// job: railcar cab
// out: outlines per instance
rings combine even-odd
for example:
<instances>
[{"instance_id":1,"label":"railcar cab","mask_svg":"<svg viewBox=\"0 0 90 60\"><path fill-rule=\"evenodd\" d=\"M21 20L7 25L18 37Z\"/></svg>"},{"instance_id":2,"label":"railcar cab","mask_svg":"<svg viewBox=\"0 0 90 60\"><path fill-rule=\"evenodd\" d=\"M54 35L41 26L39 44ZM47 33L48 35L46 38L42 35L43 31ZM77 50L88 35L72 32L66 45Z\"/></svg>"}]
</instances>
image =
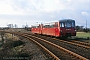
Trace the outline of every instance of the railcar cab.
<instances>
[{"instance_id":1,"label":"railcar cab","mask_svg":"<svg viewBox=\"0 0 90 60\"><path fill-rule=\"evenodd\" d=\"M76 36L75 23L75 21L70 19L63 19L65 20L61 20L59 21L60 25L60 33L62 37L67 37Z\"/></svg>"}]
</instances>

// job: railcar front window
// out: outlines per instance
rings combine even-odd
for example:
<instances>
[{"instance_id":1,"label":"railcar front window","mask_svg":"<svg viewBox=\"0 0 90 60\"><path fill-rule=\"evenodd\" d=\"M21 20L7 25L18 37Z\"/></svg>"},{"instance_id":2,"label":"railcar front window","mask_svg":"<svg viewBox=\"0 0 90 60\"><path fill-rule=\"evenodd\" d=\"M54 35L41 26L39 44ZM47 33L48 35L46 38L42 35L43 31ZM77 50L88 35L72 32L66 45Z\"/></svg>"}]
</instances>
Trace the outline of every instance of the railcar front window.
<instances>
[{"instance_id":1,"label":"railcar front window","mask_svg":"<svg viewBox=\"0 0 90 60\"><path fill-rule=\"evenodd\" d=\"M75 27L75 22L72 22L72 27Z\"/></svg>"},{"instance_id":2,"label":"railcar front window","mask_svg":"<svg viewBox=\"0 0 90 60\"><path fill-rule=\"evenodd\" d=\"M60 25L60 27L71 28L71 27L75 27L75 22L61 22Z\"/></svg>"},{"instance_id":3,"label":"railcar front window","mask_svg":"<svg viewBox=\"0 0 90 60\"><path fill-rule=\"evenodd\" d=\"M73 27L75 27L75 23L73 22L66 22L65 25L66 28Z\"/></svg>"},{"instance_id":4,"label":"railcar front window","mask_svg":"<svg viewBox=\"0 0 90 60\"><path fill-rule=\"evenodd\" d=\"M71 23L70 22L66 22L65 25L66 29L67 28L71 27Z\"/></svg>"}]
</instances>

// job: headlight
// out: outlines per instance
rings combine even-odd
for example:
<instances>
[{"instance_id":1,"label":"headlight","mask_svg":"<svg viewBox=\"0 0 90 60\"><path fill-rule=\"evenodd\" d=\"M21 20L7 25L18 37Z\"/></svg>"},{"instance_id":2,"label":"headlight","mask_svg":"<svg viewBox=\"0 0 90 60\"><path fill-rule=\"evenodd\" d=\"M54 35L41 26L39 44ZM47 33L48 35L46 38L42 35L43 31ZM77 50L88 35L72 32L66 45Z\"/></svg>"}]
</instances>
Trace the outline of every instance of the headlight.
<instances>
[{"instance_id":1,"label":"headlight","mask_svg":"<svg viewBox=\"0 0 90 60\"><path fill-rule=\"evenodd\" d=\"M76 30L75 29L75 31L76 31Z\"/></svg>"},{"instance_id":2,"label":"headlight","mask_svg":"<svg viewBox=\"0 0 90 60\"><path fill-rule=\"evenodd\" d=\"M61 30L60 30L61 32L63 31Z\"/></svg>"}]
</instances>

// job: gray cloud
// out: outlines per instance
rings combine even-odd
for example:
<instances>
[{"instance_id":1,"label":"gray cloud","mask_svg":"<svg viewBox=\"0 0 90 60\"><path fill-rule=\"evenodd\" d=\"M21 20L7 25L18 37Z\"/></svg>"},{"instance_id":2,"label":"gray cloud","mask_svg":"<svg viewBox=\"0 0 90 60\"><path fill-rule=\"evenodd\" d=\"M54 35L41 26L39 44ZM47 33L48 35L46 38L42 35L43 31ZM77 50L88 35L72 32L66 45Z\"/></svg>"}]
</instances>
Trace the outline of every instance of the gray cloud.
<instances>
[{"instance_id":1,"label":"gray cloud","mask_svg":"<svg viewBox=\"0 0 90 60\"><path fill-rule=\"evenodd\" d=\"M17 14L13 15L9 14L5 15L7 14L0 14L0 19L9 20L24 21L22 22L27 21L29 21L30 25L31 24L30 22L36 23L37 22L44 22L58 20L68 18L76 20L76 24L83 25L85 26L85 22L87 19L88 23L90 23L89 18L90 20L90 7L89 9L90 4L90 0L51 0L53 1L49 0L38 0L40 1L36 0L9 0L9 2L7 1L8 4L10 4L14 11L21 11L22 9L22 14ZM89 24L88 26L90 27Z\"/></svg>"}]
</instances>

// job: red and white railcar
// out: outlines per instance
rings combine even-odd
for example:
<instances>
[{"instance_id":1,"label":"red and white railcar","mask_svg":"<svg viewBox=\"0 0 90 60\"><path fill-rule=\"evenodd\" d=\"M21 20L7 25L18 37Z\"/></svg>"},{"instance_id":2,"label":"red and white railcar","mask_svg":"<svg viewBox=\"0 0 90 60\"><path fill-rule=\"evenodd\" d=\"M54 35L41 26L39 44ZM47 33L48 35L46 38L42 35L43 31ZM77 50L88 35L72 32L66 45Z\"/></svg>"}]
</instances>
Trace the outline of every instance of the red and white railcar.
<instances>
[{"instance_id":1,"label":"red and white railcar","mask_svg":"<svg viewBox=\"0 0 90 60\"><path fill-rule=\"evenodd\" d=\"M63 19L65 20L61 20L57 22L53 22L49 23L39 24L35 26L32 26L32 30L31 28L32 33L36 33L41 34L54 36L59 37L63 37L76 36L75 24L75 20L67 19Z\"/></svg>"}]
</instances>

